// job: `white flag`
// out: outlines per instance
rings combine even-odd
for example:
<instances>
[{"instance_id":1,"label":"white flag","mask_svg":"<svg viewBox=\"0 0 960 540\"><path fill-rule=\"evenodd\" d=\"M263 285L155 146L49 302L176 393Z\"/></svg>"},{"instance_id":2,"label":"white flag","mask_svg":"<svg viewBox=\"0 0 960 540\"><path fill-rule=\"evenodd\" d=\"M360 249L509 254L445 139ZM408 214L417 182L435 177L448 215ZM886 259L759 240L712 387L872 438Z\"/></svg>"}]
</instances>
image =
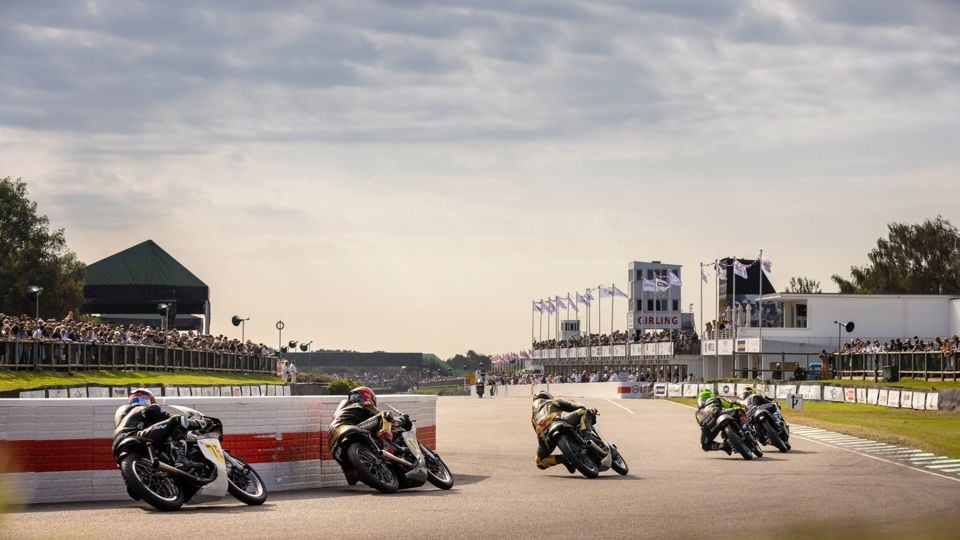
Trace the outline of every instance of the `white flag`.
<instances>
[{"instance_id":1,"label":"white flag","mask_svg":"<svg viewBox=\"0 0 960 540\"><path fill-rule=\"evenodd\" d=\"M612 294L613 296L617 296L627 298L627 295L616 287L614 284L612 287Z\"/></svg>"},{"instance_id":2,"label":"white flag","mask_svg":"<svg viewBox=\"0 0 960 540\"><path fill-rule=\"evenodd\" d=\"M770 273L772 265L771 260L765 257L761 257L761 266L766 273Z\"/></svg>"},{"instance_id":3,"label":"white flag","mask_svg":"<svg viewBox=\"0 0 960 540\"><path fill-rule=\"evenodd\" d=\"M726 281L725 266L717 261L714 265L715 271L719 280Z\"/></svg>"},{"instance_id":4,"label":"white flag","mask_svg":"<svg viewBox=\"0 0 960 540\"><path fill-rule=\"evenodd\" d=\"M657 292L661 292L666 291L670 286L668 282L658 277L654 280Z\"/></svg>"},{"instance_id":5,"label":"white flag","mask_svg":"<svg viewBox=\"0 0 960 540\"><path fill-rule=\"evenodd\" d=\"M566 309L567 307L562 298L556 295L555 299L556 305L558 309Z\"/></svg>"},{"instance_id":6,"label":"white flag","mask_svg":"<svg viewBox=\"0 0 960 540\"><path fill-rule=\"evenodd\" d=\"M642 290L648 292L656 292L657 288L656 283L652 280L643 277L642 284Z\"/></svg>"},{"instance_id":7,"label":"white flag","mask_svg":"<svg viewBox=\"0 0 960 540\"><path fill-rule=\"evenodd\" d=\"M542 313L543 309L539 302L535 301L533 301L533 311L535 312Z\"/></svg>"},{"instance_id":8,"label":"white flag","mask_svg":"<svg viewBox=\"0 0 960 540\"><path fill-rule=\"evenodd\" d=\"M591 292L588 288L585 293L581 296L583 303L589 307L594 298L593 297Z\"/></svg>"},{"instance_id":9,"label":"white flag","mask_svg":"<svg viewBox=\"0 0 960 540\"><path fill-rule=\"evenodd\" d=\"M701 278L704 283L708 283L708 278L704 265L701 264L700 271L701 269Z\"/></svg>"},{"instance_id":10,"label":"white flag","mask_svg":"<svg viewBox=\"0 0 960 540\"><path fill-rule=\"evenodd\" d=\"M601 286L599 289L599 296L600 298L611 297L614 295L613 288L603 287Z\"/></svg>"},{"instance_id":11,"label":"white flag","mask_svg":"<svg viewBox=\"0 0 960 540\"><path fill-rule=\"evenodd\" d=\"M748 278L747 270L747 266L737 260L734 260L733 265L733 270L734 274L744 279Z\"/></svg>"},{"instance_id":12,"label":"white flag","mask_svg":"<svg viewBox=\"0 0 960 540\"><path fill-rule=\"evenodd\" d=\"M548 313L548 314L552 314L556 312L556 308L552 301L551 300L547 300L542 302L542 304L544 308Z\"/></svg>"},{"instance_id":13,"label":"white flag","mask_svg":"<svg viewBox=\"0 0 960 540\"><path fill-rule=\"evenodd\" d=\"M682 282L678 276L672 271L669 271L668 276L668 281L669 285L674 286L681 286Z\"/></svg>"},{"instance_id":14,"label":"white flag","mask_svg":"<svg viewBox=\"0 0 960 540\"><path fill-rule=\"evenodd\" d=\"M577 302L572 299L571 298L570 294L569 292L566 298L567 305L572 308L575 312L579 312L579 310L577 306Z\"/></svg>"}]
</instances>

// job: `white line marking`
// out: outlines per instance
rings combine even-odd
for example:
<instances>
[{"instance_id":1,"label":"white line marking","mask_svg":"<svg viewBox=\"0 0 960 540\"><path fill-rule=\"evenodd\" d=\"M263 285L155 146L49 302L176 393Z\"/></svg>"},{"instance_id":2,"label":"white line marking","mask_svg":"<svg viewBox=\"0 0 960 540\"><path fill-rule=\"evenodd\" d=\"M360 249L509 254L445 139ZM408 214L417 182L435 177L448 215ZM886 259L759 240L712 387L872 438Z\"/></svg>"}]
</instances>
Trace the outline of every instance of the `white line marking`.
<instances>
[{"instance_id":1,"label":"white line marking","mask_svg":"<svg viewBox=\"0 0 960 540\"><path fill-rule=\"evenodd\" d=\"M628 412L631 414L635 414L635 412L628 408L610 399L606 398L605 397L606 401L607 401L614 405L615 405Z\"/></svg>"},{"instance_id":2,"label":"white line marking","mask_svg":"<svg viewBox=\"0 0 960 540\"><path fill-rule=\"evenodd\" d=\"M947 476L939 473L918 468L902 463L890 460L880 457L860 452L854 449L846 448L832 445L812 439L806 439L811 442L825 446L856 454L867 458L876 460L903 467L922 473L957 482L960 482L960 478L951 476ZM952 472L950 471L939 471L942 472ZM955 469L959 471L960 469Z\"/></svg>"},{"instance_id":3,"label":"white line marking","mask_svg":"<svg viewBox=\"0 0 960 540\"><path fill-rule=\"evenodd\" d=\"M960 465L960 460L947 460L943 461L939 461L931 463L924 465L928 468L937 469L947 469L954 468Z\"/></svg>"}]
</instances>

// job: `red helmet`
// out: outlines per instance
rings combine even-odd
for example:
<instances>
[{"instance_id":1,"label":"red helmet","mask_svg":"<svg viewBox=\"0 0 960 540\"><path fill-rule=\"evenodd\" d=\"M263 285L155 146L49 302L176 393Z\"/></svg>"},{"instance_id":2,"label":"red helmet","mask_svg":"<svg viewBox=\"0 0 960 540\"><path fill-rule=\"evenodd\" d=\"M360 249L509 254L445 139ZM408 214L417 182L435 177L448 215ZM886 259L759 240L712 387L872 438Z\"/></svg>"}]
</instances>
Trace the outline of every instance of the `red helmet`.
<instances>
[{"instance_id":1,"label":"red helmet","mask_svg":"<svg viewBox=\"0 0 960 540\"><path fill-rule=\"evenodd\" d=\"M128 403L132 405L148 405L155 404L156 400L154 394L148 390L143 388L138 388L130 393L128 397Z\"/></svg>"},{"instance_id":2,"label":"red helmet","mask_svg":"<svg viewBox=\"0 0 960 540\"><path fill-rule=\"evenodd\" d=\"M348 396L348 401L359 403L363 406L372 406L376 407L377 403L376 395L369 387L361 386L351 390Z\"/></svg>"}]
</instances>

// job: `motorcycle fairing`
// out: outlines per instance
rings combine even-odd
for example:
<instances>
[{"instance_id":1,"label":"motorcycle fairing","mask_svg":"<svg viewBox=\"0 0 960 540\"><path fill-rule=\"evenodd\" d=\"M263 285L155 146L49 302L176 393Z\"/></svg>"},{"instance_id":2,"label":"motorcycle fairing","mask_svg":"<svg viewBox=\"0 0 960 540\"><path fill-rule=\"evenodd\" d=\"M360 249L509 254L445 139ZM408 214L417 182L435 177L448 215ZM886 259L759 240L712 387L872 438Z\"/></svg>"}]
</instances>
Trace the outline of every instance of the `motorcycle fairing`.
<instances>
[{"instance_id":1,"label":"motorcycle fairing","mask_svg":"<svg viewBox=\"0 0 960 540\"><path fill-rule=\"evenodd\" d=\"M187 502L194 503L202 503L221 499L227 494L228 488L228 475L224 453L219 440L216 438L204 438L197 440L197 444L203 455L208 461L216 467L216 475L213 481L201 487L193 497Z\"/></svg>"}]
</instances>

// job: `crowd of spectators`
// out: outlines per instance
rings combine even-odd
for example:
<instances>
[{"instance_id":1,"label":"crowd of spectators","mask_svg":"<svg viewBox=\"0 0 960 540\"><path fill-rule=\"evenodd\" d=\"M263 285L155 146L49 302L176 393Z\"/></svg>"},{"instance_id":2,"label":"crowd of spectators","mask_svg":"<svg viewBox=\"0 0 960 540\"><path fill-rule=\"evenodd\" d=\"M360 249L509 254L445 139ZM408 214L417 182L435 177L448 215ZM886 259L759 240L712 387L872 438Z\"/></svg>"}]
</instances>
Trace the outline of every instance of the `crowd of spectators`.
<instances>
[{"instance_id":1,"label":"crowd of spectators","mask_svg":"<svg viewBox=\"0 0 960 540\"><path fill-rule=\"evenodd\" d=\"M947 338L937 337L925 340L917 336L904 338L891 339L883 343L879 340L872 340L858 338L844 344L839 351L840 354L867 354L901 352L940 352L944 354L950 354L960 351L960 337L954 335Z\"/></svg>"},{"instance_id":2,"label":"crowd of spectators","mask_svg":"<svg viewBox=\"0 0 960 540\"><path fill-rule=\"evenodd\" d=\"M569 373L551 373L547 374L535 373L496 374L488 375L488 384L510 385L572 383L613 382L624 381L631 382L635 381L644 382L680 382L679 375L668 370L659 370L649 373L638 370L619 371L615 369L601 369L587 370L574 370Z\"/></svg>"},{"instance_id":3,"label":"crowd of spectators","mask_svg":"<svg viewBox=\"0 0 960 540\"><path fill-rule=\"evenodd\" d=\"M632 336L628 332L615 331L611 334L598 334L582 335L563 340L552 339L534 342L532 347L536 350L562 348L574 348L590 346L599 346L625 344L629 342L636 343L665 343L672 342L680 348L686 348L699 347L699 342L695 332L685 329L678 331L663 330L658 332L634 332Z\"/></svg>"},{"instance_id":4,"label":"crowd of spectators","mask_svg":"<svg viewBox=\"0 0 960 540\"><path fill-rule=\"evenodd\" d=\"M256 344L249 340L245 342L223 336L207 335L193 331L162 330L144 324L115 325L103 323L91 318L83 320L77 319L71 310L64 319L39 319L26 315L19 316L0 314L0 341L27 341L51 343L74 343L143 345L191 350L228 352L259 356L271 356L275 351L263 344Z\"/></svg>"}]
</instances>

